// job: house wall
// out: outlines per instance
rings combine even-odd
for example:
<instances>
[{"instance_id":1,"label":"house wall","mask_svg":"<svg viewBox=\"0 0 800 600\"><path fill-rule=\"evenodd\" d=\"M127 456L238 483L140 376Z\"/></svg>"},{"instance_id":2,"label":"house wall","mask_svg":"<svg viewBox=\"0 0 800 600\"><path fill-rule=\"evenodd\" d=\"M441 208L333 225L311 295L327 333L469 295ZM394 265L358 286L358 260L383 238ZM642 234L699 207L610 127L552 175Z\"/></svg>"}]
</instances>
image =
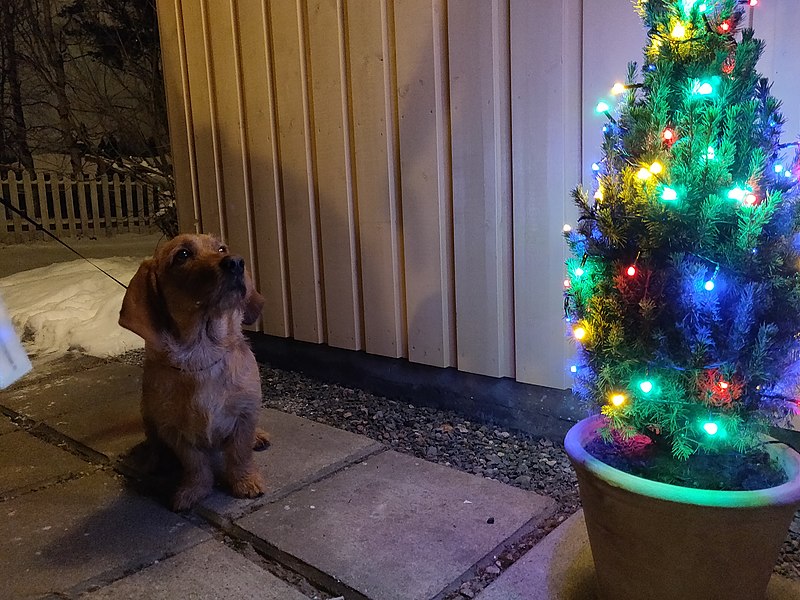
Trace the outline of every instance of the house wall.
<instances>
[{"instance_id":1,"label":"house wall","mask_svg":"<svg viewBox=\"0 0 800 600\"><path fill-rule=\"evenodd\" d=\"M267 334L484 375L555 388L567 389L570 348L562 325L563 224L574 218L568 190L592 177L589 165L599 155L601 118L593 116L593 106L625 72L628 61L639 60L646 34L627 0L158 0L181 229L220 233L246 259L267 302L260 329ZM754 14L754 27L768 43L761 70L776 81L774 93L786 100L787 132L800 132L800 62L795 60L800 14L788 0L764 0Z\"/></svg>"}]
</instances>

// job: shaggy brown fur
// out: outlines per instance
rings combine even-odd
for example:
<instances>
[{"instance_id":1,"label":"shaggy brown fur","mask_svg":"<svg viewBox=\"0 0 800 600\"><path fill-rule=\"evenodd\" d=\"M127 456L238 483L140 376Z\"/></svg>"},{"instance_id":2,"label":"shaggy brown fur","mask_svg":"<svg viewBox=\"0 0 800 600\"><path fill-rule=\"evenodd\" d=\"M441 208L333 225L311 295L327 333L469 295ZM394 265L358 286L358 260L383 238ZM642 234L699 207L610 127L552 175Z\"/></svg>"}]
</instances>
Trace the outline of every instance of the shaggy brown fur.
<instances>
[{"instance_id":1,"label":"shaggy brown fur","mask_svg":"<svg viewBox=\"0 0 800 600\"><path fill-rule=\"evenodd\" d=\"M122 303L119 324L145 339L145 356L141 410L148 442L153 450L165 446L173 451L183 467L183 478L173 498L173 509L187 510L210 493L214 482L212 460L220 452L224 458L223 477L235 497L256 497L264 492L264 480L253 464L252 451L268 445L266 434L256 427L261 391L257 364L241 329L242 323L253 324L260 314L265 300L254 288L241 257L231 255L224 244L213 236L184 234L177 237L158 249L153 258L144 261L131 281Z\"/></svg>"}]
</instances>

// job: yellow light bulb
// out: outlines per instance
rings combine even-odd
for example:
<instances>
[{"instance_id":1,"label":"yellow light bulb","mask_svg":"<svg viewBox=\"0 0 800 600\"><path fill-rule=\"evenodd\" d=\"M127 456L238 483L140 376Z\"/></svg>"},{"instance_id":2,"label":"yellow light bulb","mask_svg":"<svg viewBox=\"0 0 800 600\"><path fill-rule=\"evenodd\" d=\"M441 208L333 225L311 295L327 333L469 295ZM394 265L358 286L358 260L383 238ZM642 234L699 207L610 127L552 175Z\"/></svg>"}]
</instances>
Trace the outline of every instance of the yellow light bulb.
<instances>
[{"instance_id":1,"label":"yellow light bulb","mask_svg":"<svg viewBox=\"0 0 800 600\"><path fill-rule=\"evenodd\" d=\"M614 95L619 95L625 92L626 88L624 84L623 84L619 82L615 83L610 92Z\"/></svg>"},{"instance_id":2,"label":"yellow light bulb","mask_svg":"<svg viewBox=\"0 0 800 600\"><path fill-rule=\"evenodd\" d=\"M623 405L626 401L625 395L621 394L614 394L611 398L611 402L614 406L618 407Z\"/></svg>"},{"instance_id":3,"label":"yellow light bulb","mask_svg":"<svg viewBox=\"0 0 800 600\"><path fill-rule=\"evenodd\" d=\"M603 193L601 189L599 189L595 192L594 197L594 199L600 201L602 201L604 196L603 197Z\"/></svg>"},{"instance_id":4,"label":"yellow light bulb","mask_svg":"<svg viewBox=\"0 0 800 600\"><path fill-rule=\"evenodd\" d=\"M652 175L651 171L644 167L642 167L637 173L637 177L642 180L646 180L651 178L653 176Z\"/></svg>"},{"instance_id":5,"label":"yellow light bulb","mask_svg":"<svg viewBox=\"0 0 800 600\"><path fill-rule=\"evenodd\" d=\"M580 326L573 328L573 333L574 337L578 340L580 340L584 339L587 333L585 328Z\"/></svg>"},{"instance_id":6,"label":"yellow light bulb","mask_svg":"<svg viewBox=\"0 0 800 600\"><path fill-rule=\"evenodd\" d=\"M565 233L569 233L572 229L572 227L568 224L564 224L562 231Z\"/></svg>"},{"instance_id":7,"label":"yellow light bulb","mask_svg":"<svg viewBox=\"0 0 800 600\"><path fill-rule=\"evenodd\" d=\"M649 168L649 171L653 174L658 174L662 172L663 170L663 166L662 164L658 162L653 162Z\"/></svg>"},{"instance_id":8,"label":"yellow light bulb","mask_svg":"<svg viewBox=\"0 0 800 600\"><path fill-rule=\"evenodd\" d=\"M670 35L675 39L683 39L686 34L686 29L682 23L678 22L674 27Z\"/></svg>"}]
</instances>

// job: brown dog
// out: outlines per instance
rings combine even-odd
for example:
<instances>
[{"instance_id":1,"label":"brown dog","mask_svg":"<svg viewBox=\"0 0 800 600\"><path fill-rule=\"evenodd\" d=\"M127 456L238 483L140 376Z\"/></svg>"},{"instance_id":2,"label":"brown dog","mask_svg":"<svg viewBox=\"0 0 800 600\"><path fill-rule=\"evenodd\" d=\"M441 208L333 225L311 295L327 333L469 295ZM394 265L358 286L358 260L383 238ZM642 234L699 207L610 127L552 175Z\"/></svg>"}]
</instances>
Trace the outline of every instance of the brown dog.
<instances>
[{"instance_id":1,"label":"brown dog","mask_svg":"<svg viewBox=\"0 0 800 600\"><path fill-rule=\"evenodd\" d=\"M174 510L187 510L210 493L214 482L212 460L220 450L224 458L224 480L235 497L256 497L264 492L264 481L253 465L252 450L268 445L266 434L255 427L261 400L259 372L252 352L241 330L242 323L253 324L260 315L265 299L254 289L241 257L231 255L226 246L213 236L184 234L175 238L157 250L153 258L144 261L131 281L122 303L119 324L145 339L145 355L141 411L150 448L166 446L174 452L183 467L183 478L173 498Z\"/></svg>"}]
</instances>

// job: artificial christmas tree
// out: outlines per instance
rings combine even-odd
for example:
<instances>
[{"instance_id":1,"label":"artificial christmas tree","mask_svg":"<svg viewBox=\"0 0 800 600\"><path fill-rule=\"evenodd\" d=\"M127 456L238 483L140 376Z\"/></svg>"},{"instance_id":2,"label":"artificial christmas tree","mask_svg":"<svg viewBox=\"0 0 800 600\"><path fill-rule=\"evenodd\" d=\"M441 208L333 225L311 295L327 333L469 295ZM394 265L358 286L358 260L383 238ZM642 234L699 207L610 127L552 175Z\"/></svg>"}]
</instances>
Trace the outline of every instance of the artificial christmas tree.
<instances>
[{"instance_id":1,"label":"artificial christmas tree","mask_svg":"<svg viewBox=\"0 0 800 600\"><path fill-rule=\"evenodd\" d=\"M602 159L593 165L597 180L589 192L579 188L573 195L579 210L578 225L564 229L575 258L568 260L564 310L570 331L578 343L574 390L602 415L575 427L566 445L577 471L602 593L609 597L757 598L764 588L790 519L800 499L800 461L796 454L767 452L763 435L768 425L786 416L795 405L798 382L797 354L800 329L800 243L800 192L796 144L781 144L782 116L768 84L755 70L763 45L743 23L750 0L639 0L635 3L649 34L642 65L629 67L628 81L613 88L619 100L599 102L597 111L606 115ZM653 550L673 563L675 588L632 590L653 575L649 566L619 560L625 545L641 555ZM655 498L655 504L633 509L630 494ZM767 548L746 547L758 541L737 539L744 532L760 535ZM746 551L756 572L728 559ZM614 527L591 522L604 511L613 512ZM608 544L609 533L614 560L598 559L598 547ZM615 572L628 582L620 588L605 580ZM724 508L715 532L711 508ZM636 536L638 526L648 539L640 543L622 535ZM653 524L628 523L654 513ZM605 504L600 508L587 506L587 495ZM769 505L772 512L758 517L756 506ZM726 580L711 582L713 573L727 571ZM699 533L686 528L697 523L707 528ZM716 537L716 549L699 543ZM700 505L700 517L686 511Z\"/></svg>"},{"instance_id":2,"label":"artificial christmas tree","mask_svg":"<svg viewBox=\"0 0 800 600\"><path fill-rule=\"evenodd\" d=\"M602 159L594 165L598 177L592 195L579 188L574 194L579 210L579 224L566 234L575 257L568 262L565 314L580 347L574 389L610 419L614 431L627 439L640 432L659 442L668 442L675 457L686 458L697 452L753 448L771 415L785 415L795 397L798 373L791 372L800 333L800 259L794 236L800 226L796 160L788 164L780 137L783 120L768 83L754 70L763 46L750 30L739 31L743 15L737 0L641 0L637 2L650 36L641 73L632 64L628 83L616 86L622 97L615 110L602 101L597 109L608 114Z\"/></svg>"}]
</instances>

